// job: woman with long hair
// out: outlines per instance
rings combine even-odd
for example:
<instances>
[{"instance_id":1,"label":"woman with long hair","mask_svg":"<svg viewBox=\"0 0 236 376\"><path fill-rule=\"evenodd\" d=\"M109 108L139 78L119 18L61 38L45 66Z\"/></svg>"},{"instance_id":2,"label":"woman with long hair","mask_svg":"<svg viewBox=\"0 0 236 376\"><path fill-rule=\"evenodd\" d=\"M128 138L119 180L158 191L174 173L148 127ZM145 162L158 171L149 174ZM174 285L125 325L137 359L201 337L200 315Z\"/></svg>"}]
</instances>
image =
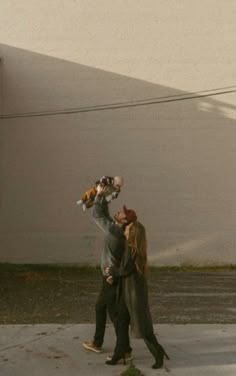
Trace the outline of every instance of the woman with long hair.
<instances>
[{"instance_id":1,"label":"woman with long hair","mask_svg":"<svg viewBox=\"0 0 236 376\"><path fill-rule=\"evenodd\" d=\"M131 335L136 338L143 338L149 350L155 359L155 363L151 367L155 369L163 367L164 357L169 358L164 349L159 343L154 333L152 321L148 303L147 268L147 249L146 232L144 227L140 222L136 221L126 226L125 230L126 242L126 247L119 271L109 268L110 276L107 280L110 284L115 277L120 276L120 288L118 306L119 307L117 340L115 349L112 358L105 363L113 366L121 359L125 360L125 355L123 350L125 347L128 334L128 327L130 322Z\"/></svg>"}]
</instances>

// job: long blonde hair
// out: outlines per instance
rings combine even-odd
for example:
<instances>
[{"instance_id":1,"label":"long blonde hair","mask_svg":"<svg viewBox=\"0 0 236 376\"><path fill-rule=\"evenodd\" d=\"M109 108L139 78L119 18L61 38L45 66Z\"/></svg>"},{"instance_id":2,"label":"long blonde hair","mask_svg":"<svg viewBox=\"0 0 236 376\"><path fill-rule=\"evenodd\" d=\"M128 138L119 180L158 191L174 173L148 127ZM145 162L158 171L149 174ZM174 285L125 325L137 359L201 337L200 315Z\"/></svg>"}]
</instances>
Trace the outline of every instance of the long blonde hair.
<instances>
[{"instance_id":1,"label":"long blonde hair","mask_svg":"<svg viewBox=\"0 0 236 376\"><path fill-rule=\"evenodd\" d=\"M131 224L129 228L129 232L127 242L128 245L131 249L132 254L138 272L144 275L146 274L147 270L147 245L146 232L145 228L140 222L136 221Z\"/></svg>"}]
</instances>

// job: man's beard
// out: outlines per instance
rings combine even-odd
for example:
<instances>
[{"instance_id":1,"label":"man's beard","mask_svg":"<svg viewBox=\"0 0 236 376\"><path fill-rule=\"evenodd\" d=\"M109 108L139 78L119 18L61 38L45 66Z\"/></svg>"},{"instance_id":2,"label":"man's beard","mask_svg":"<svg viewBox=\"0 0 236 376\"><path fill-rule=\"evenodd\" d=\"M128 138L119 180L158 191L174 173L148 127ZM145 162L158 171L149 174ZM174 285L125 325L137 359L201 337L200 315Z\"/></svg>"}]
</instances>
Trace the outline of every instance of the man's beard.
<instances>
[{"instance_id":1,"label":"man's beard","mask_svg":"<svg viewBox=\"0 0 236 376\"><path fill-rule=\"evenodd\" d=\"M119 218L117 214L115 214L114 217L116 223L121 224L122 222Z\"/></svg>"}]
</instances>

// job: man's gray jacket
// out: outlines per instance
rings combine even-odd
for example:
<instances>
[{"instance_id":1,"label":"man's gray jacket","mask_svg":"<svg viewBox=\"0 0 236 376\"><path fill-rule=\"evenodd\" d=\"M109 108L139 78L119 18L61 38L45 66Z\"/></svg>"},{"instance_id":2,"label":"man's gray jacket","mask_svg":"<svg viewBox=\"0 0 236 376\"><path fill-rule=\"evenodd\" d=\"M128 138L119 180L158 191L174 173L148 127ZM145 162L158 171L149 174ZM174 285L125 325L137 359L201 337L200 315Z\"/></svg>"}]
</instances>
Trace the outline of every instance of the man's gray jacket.
<instances>
[{"instance_id":1,"label":"man's gray jacket","mask_svg":"<svg viewBox=\"0 0 236 376\"><path fill-rule=\"evenodd\" d=\"M92 215L94 220L99 227L103 230L105 234L104 243L103 249L101 257L101 267L103 275L106 276L105 269L109 267L119 268L122 257L124 252L125 246L125 239L123 226L117 225L110 216L108 206L108 204L101 195L97 194L97 195L94 201Z\"/></svg>"}]
</instances>

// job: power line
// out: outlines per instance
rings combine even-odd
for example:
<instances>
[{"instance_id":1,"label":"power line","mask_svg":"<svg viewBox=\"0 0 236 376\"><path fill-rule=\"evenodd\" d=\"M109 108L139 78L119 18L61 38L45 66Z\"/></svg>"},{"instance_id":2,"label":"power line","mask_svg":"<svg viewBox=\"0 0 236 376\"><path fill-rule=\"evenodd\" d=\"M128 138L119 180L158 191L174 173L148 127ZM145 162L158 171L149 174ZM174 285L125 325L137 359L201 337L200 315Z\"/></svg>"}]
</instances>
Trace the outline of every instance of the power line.
<instances>
[{"instance_id":1,"label":"power line","mask_svg":"<svg viewBox=\"0 0 236 376\"><path fill-rule=\"evenodd\" d=\"M170 96L166 96L153 98L142 99L124 102L119 102L92 106L82 107L52 111L32 112L13 114L6 114L0 116L1 119L9 119L22 118L37 117L72 114L81 113L100 111L111 110L126 108L154 105L165 103L169 103L174 102L202 98L228 94L232 93L236 93L236 86L230 86L226 87L201 91L189 94L178 94Z\"/></svg>"}]
</instances>

